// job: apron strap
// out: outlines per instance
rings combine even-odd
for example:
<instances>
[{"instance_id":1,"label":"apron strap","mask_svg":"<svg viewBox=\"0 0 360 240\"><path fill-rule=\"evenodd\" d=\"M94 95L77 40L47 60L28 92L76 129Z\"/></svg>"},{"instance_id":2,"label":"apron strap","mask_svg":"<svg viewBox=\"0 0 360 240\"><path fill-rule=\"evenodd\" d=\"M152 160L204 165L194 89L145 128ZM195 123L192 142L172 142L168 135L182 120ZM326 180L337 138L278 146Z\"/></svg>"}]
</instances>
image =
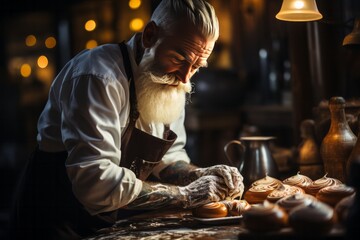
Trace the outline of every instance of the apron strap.
<instances>
[{"instance_id":1,"label":"apron strap","mask_svg":"<svg viewBox=\"0 0 360 240\"><path fill-rule=\"evenodd\" d=\"M135 87L133 73L130 58L128 52L127 47L124 41L120 43L119 42L119 46L123 56L123 60L125 68L126 74L127 75L130 87L130 101L131 105L130 110L130 121L131 125L135 125L136 120L139 116L139 112L137 110L137 103Z\"/></svg>"},{"instance_id":2,"label":"apron strap","mask_svg":"<svg viewBox=\"0 0 360 240\"><path fill-rule=\"evenodd\" d=\"M171 132L169 124L164 124L164 128L163 139L168 139L168 138L170 134L170 130Z\"/></svg>"}]
</instances>

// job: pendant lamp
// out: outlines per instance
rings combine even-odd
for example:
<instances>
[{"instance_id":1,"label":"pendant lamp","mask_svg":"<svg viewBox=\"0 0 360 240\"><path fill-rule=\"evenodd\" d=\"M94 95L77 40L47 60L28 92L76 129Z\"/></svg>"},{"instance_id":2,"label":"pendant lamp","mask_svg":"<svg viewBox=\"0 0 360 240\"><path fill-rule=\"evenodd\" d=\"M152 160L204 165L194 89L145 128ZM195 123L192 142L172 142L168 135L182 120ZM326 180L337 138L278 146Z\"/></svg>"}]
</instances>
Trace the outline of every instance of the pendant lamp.
<instances>
[{"instance_id":1,"label":"pendant lamp","mask_svg":"<svg viewBox=\"0 0 360 240\"><path fill-rule=\"evenodd\" d=\"M322 18L322 15L319 13L315 0L283 0L283 2L280 10L276 16L277 19L285 21L301 22L318 20Z\"/></svg>"},{"instance_id":2,"label":"pendant lamp","mask_svg":"<svg viewBox=\"0 0 360 240\"><path fill-rule=\"evenodd\" d=\"M350 47L355 46L359 47L360 43L360 17L357 17L354 22L354 26L352 32L350 33L344 38L343 43L342 45L346 47Z\"/></svg>"}]
</instances>

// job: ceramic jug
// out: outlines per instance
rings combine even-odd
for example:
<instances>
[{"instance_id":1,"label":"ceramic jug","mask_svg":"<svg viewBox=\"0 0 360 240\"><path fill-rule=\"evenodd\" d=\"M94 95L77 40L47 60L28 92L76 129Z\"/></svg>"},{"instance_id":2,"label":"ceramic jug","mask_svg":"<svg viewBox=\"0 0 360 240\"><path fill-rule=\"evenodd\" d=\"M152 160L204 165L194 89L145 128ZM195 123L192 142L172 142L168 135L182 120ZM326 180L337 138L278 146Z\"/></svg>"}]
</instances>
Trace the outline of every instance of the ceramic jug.
<instances>
[{"instance_id":1,"label":"ceramic jug","mask_svg":"<svg viewBox=\"0 0 360 240\"><path fill-rule=\"evenodd\" d=\"M246 189L255 181L268 175L269 176L276 178L278 177L279 173L277 165L272 155L269 147L269 143L276 138L268 136L249 136L245 137L242 137L238 140L232 140L227 143L224 147L224 151L227 158L231 165L238 167L238 168L244 179L244 185ZM236 155L230 153L237 153L228 149L234 150L236 146L236 149L240 150L238 156L234 159ZM229 146L233 145L233 147Z\"/></svg>"},{"instance_id":2,"label":"ceramic jug","mask_svg":"<svg viewBox=\"0 0 360 240\"><path fill-rule=\"evenodd\" d=\"M328 132L325 136L321 143L320 149L320 153L323 161L325 171L329 177L335 178L345 183L347 178L346 165L352 151L356 145L357 137L352 131L348 123L346 118L345 109L346 103L344 98L339 96L335 96L330 98L329 102L330 120L331 124Z\"/></svg>"}]
</instances>

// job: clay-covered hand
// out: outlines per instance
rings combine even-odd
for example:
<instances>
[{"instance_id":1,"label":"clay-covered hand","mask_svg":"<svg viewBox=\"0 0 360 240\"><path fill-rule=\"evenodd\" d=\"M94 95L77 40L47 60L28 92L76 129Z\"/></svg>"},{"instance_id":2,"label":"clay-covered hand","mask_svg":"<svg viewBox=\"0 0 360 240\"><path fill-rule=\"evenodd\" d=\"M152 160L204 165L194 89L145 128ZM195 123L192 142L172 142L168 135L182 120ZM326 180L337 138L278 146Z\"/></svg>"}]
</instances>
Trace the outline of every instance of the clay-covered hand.
<instances>
[{"instance_id":1,"label":"clay-covered hand","mask_svg":"<svg viewBox=\"0 0 360 240\"><path fill-rule=\"evenodd\" d=\"M218 176L223 178L227 187L229 189L227 198L232 199L239 198L240 200L244 190L243 178L242 176L237 168L225 165L216 165L211 167L203 168L198 168L194 170L196 175L199 177L205 176L212 175Z\"/></svg>"},{"instance_id":2,"label":"clay-covered hand","mask_svg":"<svg viewBox=\"0 0 360 240\"><path fill-rule=\"evenodd\" d=\"M223 200L228 196L228 189L223 178L212 175L204 176L199 178L188 185L183 187L178 187L180 195L180 200L185 208L194 208L205 204L211 202L215 202Z\"/></svg>"}]
</instances>

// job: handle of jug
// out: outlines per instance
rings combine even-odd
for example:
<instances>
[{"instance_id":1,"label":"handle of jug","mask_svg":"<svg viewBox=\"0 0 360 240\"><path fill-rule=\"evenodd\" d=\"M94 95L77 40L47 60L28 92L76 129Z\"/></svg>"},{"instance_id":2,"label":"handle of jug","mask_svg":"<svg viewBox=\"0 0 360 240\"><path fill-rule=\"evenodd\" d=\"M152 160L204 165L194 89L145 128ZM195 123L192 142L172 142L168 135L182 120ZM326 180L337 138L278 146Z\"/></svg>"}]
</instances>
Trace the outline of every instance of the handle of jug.
<instances>
[{"instance_id":1,"label":"handle of jug","mask_svg":"<svg viewBox=\"0 0 360 240\"><path fill-rule=\"evenodd\" d=\"M245 149L245 146L240 142L242 141L236 140L232 140L228 142L224 147L224 152L227 159L231 165L232 166L238 167L236 165L236 164L231 158L230 154L228 153L228 149L230 145L235 144L237 144L241 149L241 153L244 153ZM241 159L239 165L240 167L241 165Z\"/></svg>"}]
</instances>

